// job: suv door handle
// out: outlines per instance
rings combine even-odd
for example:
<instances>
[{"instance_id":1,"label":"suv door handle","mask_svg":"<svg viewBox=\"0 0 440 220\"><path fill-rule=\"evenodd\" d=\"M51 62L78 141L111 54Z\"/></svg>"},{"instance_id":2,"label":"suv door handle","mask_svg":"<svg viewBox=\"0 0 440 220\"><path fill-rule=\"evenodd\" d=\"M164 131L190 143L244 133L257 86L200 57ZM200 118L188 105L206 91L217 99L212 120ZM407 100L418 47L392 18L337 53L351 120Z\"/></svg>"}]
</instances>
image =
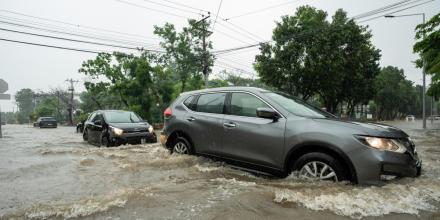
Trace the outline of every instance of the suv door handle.
<instances>
[{"instance_id":1,"label":"suv door handle","mask_svg":"<svg viewBox=\"0 0 440 220\"><path fill-rule=\"evenodd\" d=\"M196 118L195 118L191 116L192 117L187 118L187 120L191 122L196 120Z\"/></svg>"},{"instance_id":2,"label":"suv door handle","mask_svg":"<svg viewBox=\"0 0 440 220\"><path fill-rule=\"evenodd\" d=\"M223 124L225 127L232 128L236 127L236 124L232 122L227 122Z\"/></svg>"}]
</instances>

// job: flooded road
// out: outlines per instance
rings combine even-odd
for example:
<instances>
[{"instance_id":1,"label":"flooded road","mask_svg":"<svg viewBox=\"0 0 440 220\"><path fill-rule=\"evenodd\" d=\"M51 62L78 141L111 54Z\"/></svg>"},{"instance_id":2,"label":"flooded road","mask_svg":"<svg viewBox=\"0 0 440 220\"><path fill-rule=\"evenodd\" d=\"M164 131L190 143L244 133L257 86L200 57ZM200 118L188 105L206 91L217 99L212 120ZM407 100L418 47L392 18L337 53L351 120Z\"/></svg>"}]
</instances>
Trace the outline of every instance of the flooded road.
<instances>
[{"instance_id":1,"label":"flooded road","mask_svg":"<svg viewBox=\"0 0 440 220\"><path fill-rule=\"evenodd\" d=\"M71 218L92 219L299 219L440 219L440 130L434 129L424 131L420 129L419 122L393 122L396 126L404 129L415 141L423 161L423 171L421 177L416 179L408 178L392 180L383 186L357 186L341 183L316 183L304 182L291 177L280 179L256 175L236 169L222 163L200 157L170 154L158 144L132 146L128 145L117 148L99 148L83 143L81 134L76 134L73 127L60 127L56 129L40 129L22 125L7 125L3 127L5 138L0 139L0 219L67 219ZM440 128L439 122L433 126Z\"/></svg>"}]
</instances>

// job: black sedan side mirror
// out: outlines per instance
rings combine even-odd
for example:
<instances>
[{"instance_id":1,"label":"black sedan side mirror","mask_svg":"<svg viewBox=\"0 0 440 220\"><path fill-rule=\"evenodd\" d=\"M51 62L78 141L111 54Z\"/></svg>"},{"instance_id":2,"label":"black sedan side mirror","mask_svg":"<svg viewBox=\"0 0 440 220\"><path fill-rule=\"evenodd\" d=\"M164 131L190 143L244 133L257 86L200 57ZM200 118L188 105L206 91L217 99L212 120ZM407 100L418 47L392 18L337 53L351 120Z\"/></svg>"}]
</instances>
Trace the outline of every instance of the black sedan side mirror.
<instances>
[{"instance_id":1,"label":"black sedan side mirror","mask_svg":"<svg viewBox=\"0 0 440 220\"><path fill-rule=\"evenodd\" d=\"M262 118L273 119L275 121L277 121L280 117L280 116L277 112L270 108L257 108L256 112L257 116L258 117Z\"/></svg>"}]
</instances>

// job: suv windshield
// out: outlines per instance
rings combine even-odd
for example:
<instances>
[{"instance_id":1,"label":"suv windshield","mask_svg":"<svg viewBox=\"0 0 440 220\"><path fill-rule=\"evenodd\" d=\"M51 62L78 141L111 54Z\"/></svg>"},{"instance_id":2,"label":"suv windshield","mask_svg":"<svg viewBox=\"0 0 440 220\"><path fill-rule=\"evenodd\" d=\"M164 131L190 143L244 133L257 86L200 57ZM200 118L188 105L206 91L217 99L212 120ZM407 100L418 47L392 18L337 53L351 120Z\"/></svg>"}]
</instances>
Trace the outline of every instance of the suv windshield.
<instances>
[{"instance_id":1,"label":"suv windshield","mask_svg":"<svg viewBox=\"0 0 440 220\"><path fill-rule=\"evenodd\" d=\"M335 116L331 114L321 110L315 107L310 105L299 99L285 94L279 93L268 92L266 95L275 102L286 109L288 111L293 114L300 116L316 118L334 118Z\"/></svg>"},{"instance_id":2,"label":"suv windshield","mask_svg":"<svg viewBox=\"0 0 440 220\"><path fill-rule=\"evenodd\" d=\"M142 121L142 119L134 113L133 112L115 111L113 112L105 112L105 117L108 123L137 123Z\"/></svg>"}]
</instances>

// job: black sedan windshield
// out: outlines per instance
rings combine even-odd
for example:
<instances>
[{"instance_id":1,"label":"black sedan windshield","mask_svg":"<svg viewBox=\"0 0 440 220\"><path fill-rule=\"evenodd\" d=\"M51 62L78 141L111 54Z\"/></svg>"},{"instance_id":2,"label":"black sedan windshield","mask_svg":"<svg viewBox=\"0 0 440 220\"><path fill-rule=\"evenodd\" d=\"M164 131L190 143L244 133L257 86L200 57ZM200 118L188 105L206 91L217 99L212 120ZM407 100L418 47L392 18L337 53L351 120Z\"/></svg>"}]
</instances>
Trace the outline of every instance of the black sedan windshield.
<instances>
[{"instance_id":1,"label":"black sedan windshield","mask_svg":"<svg viewBox=\"0 0 440 220\"><path fill-rule=\"evenodd\" d=\"M108 123L137 123L142 121L142 119L134 113L133 112L115 111L113 112L105 112L105 117Z\"/></svg>"},{"instance_id":2,"label":"black sedan windshield","mask_svg":"<svg viewBox=\"0 0 440 220\"><path fill-rule=\"evenodd\" d=\"M286 95L281 93L277 93L270 92L266 93L266 95L275 102L285 108L286 110L295 115L314 118L333 118L336 117L329 113L323 111L306 103L305 102L291 96Z\"/></svg>"}]
</instances>

